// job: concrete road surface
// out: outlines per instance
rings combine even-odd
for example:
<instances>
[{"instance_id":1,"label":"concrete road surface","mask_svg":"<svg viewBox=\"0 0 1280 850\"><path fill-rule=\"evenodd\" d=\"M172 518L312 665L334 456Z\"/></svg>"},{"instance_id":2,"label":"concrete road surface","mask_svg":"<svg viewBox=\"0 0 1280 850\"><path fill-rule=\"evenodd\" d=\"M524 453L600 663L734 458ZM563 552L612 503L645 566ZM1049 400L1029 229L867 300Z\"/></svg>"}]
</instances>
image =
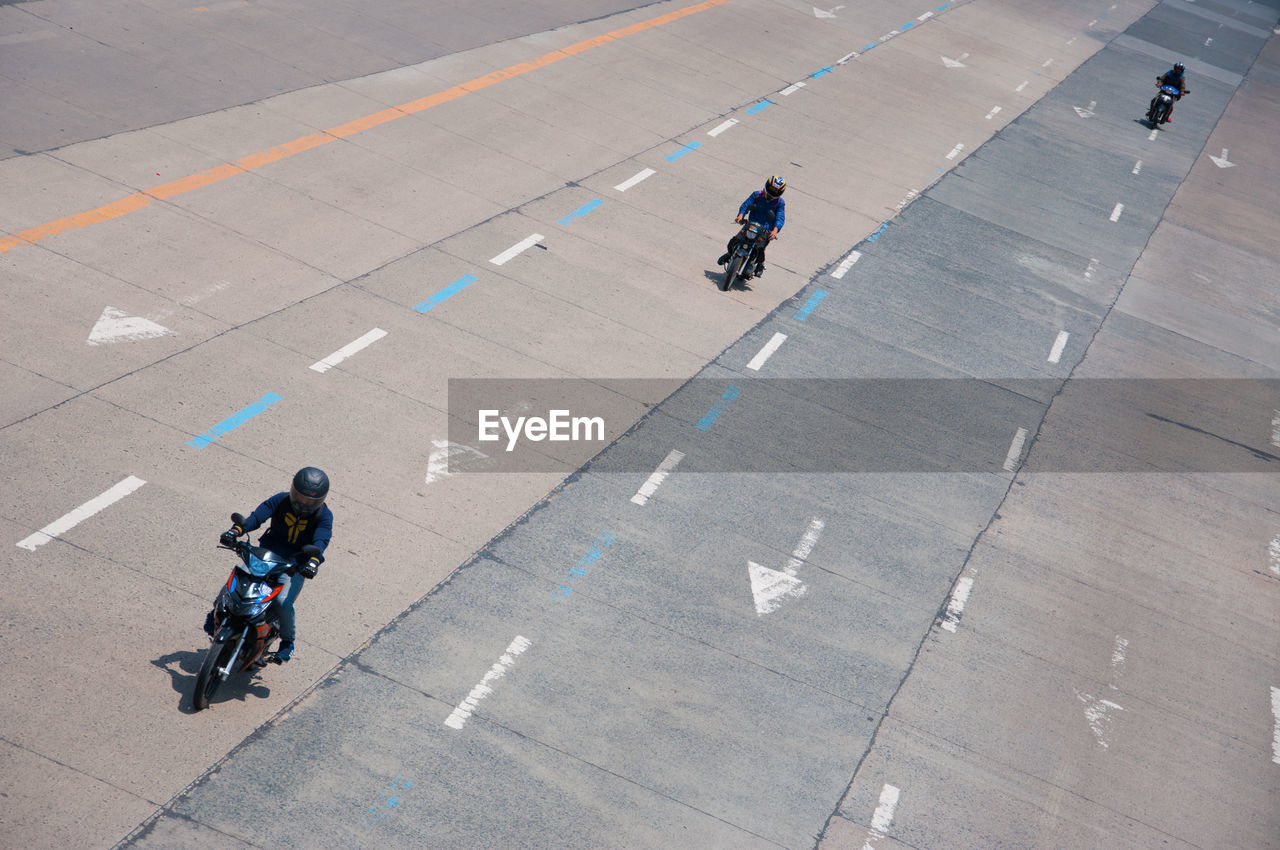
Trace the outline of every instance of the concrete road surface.
<instances>
[{"instance_id":1,"label":"concrete road surface","mask_svg":"<svg viewBox=\"0 0 1280 850\"><path fill-rule=\"evenodd\" d=\"M0 157L0 533L0 845L16 847L1280 847L1280 362L1277 327L1280 56L1277 0L873 2L816 6L782 0L591 4L206 3L40 1L0 5L4 155ZM299 601L299 651L291 663L223 682L208 711L194 712L190 694L208 642L199 625L232 563L213 547L231 511L246 512L312 463L331 474L335 541ZM723 293L717 264L740 201L774 172L787 177L787 222L761 276ZM1191 90L1160 129L1144 119L1155 75L1185 60Z\"/></svg>"}]
</instances>

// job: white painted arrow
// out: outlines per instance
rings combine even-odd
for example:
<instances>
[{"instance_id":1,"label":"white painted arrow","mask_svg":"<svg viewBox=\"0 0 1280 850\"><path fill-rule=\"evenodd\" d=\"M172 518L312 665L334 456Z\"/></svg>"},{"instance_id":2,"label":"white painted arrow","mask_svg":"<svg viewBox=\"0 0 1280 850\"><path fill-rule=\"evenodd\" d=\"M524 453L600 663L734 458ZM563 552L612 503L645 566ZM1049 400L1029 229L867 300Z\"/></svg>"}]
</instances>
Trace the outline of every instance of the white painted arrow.
<instances>
[{"instance_id":1,"label":"white painted arrow","mask_svg":"<svg viewBox=\"0 0 1280 850\"><path fill-rule=\"evenodd\" d=\"M425 483L429 484L455 473L449 471L449 458L458 455L471 455L481 459L488 459L487 455L469 446L442 440L432 440L433 450L429 453Z\"/></svg>"},{"instance_id":2,"label":"white painted arrow","mask_svg":"<svg viewBox=\"0 0 1280 850\"><path fill-rule=\"evenodd\" d=\"M92 329L87 340L87 344L94 345L151 338L172 334L171 330L150 320L136 316L130 317L118 309L108 306L104 310Z\"/></svg>"},{"instance_id":3,"label":"white painted arrow","mask_svg":"<svg viewBox=\"0 0 1280 850\"><path fill-rule=\"evenodd\" d=\"M1094 110L1096 106L1096 101L1090 101L1088 108L1082 108L1074 105L1073 108L1080 118L1089 118L1097 114Z\"/></svg>"},{"instance_id":4,"label":"white painted arrow","mask_svg":"<svg viewBox=\"0 0 1280 850\"><path fill-rule=\"evenodd\" d=\"M1223 147L1221 157L1218 157L1210 155L1210 158L1218 168L1225 168L1234 167L1235 163L1228 161L1228 149Z\"/></svg>"},{"instance_id":5,"label":"white painted arrow","mask_svg":"<svg viewBox=\"0 0 1280 850\"><path fill-rule=\"evenodd\" d=\"M944 65L949 68L961 68L966 67L962 60L966 59L971 54L967 53L961 53L957 60L944 56L940 57Z\"/></svg>"},{"instance_id":6,"label":"white painted arrow","mask_svg":"<svg viewBox=\"0 0 1280 850\"><path fill-rule=\"evenodd\" d=\"M790 596L802 596L806 591L806 585L796 577L798 569L805 561L815 545L825 525L824 521L814 516L783 571L772 570L748 560L749 578L754 602L758 616L770 613L780 605L783 598Z\"/></svg>"},{"instance_id":7,"label":"white painted arrow","mask_svg":"<svg viewBox=\"0 0 1280 850\"><path fill-rule=\"evenodd\" d=\"M770 569L749 560L748 566L751 589L754 602L758 615L763 615L771 612L779 606L783 598L789 596L802 596L807 588L799 579L786 573Z\"/></svg>"},{"instance_id":8,"label":"white painted arrow","mask_svg":"<svg viewBox=\"0 0 1280 850\"><path fill-rule=\"evenodd\" d=\"M839 5L828 11L819 9L813 6L813 11L816 18L836 18L835 12L846 7L843 5Z\"/></svg>"}]
</instances>

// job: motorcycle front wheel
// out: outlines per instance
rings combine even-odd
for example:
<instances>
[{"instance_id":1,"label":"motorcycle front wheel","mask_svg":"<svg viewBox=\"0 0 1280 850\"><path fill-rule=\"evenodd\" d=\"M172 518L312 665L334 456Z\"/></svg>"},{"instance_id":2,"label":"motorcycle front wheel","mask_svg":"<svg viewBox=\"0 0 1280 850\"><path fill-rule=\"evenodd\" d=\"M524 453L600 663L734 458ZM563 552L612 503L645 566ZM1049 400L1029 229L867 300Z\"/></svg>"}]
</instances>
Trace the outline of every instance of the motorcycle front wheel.
<instances>
[{"instance_id":1,"label":"motorcycle front wheel","mask_svg":"<svg viewBox=\"0 0 1280 850\"><path fill-rule=\"evenodd\" d=\"M198 711L207 708L222 680L217 674L219 667L224 666L227 659L223 656L230 654L231 648L229 642L225 640L215 640L211 645L205 657L201 669L196 678L192 699L193 707Z\"/></svg>"},{"instance_id":2,"label":"motorcycle front wheel","mask_svg":"<svg viewBox=\"0 0 1280 850\"><path fill-rule=\"evenodd\" d=\"M736 251L735 252L727 265L725 274L720 289L723 291L727 291L732 288L735 282L740 275L745 261L744 255Z\"/></svg>"},{"instance_id":3,"label":"motorcycle front wheel","mask_svg":"<svg viewBox=\"0 0 1280 850\"><path fill-rule=\"evenodd\" d=\"M1152 128L1157 129L1164 121L1167 111L1167 107L1162 103L1157 102L1152 109L1150 119Z\"/></svg>"}]
</instances>

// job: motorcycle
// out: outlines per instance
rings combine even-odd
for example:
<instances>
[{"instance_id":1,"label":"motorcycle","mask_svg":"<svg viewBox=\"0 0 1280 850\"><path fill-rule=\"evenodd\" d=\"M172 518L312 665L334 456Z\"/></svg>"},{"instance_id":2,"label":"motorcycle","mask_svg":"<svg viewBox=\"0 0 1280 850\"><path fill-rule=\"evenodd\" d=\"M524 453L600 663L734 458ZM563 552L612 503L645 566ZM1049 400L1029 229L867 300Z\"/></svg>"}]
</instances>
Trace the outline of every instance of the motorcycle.
<instances>
[{"instance_id":1,"label":"motorcycle","mask_svg":"<svg viewBox=\"0 0 1280 850\"><path fill-rule=\"evenodd\" d=\"M272 611L272 603L281 591L284 576L296 568L294 561L261 547L251 546L248 541L237 539L233 545L218 545L235 553L242 561L234 567L214 604L212 641L196 679L193 695L193 705L196 710L205 710L221 683L232 675L261 669L271 662L279 663L268 649L279 636L279 627ZM301 550L309 558L320 556L319 547L308 545ZM246 520L237 512L230 517L236 527L242 526Z\"/></svg>"},{"instance_id":2,"label":"motorcycle","mask_svg":"<svg viewBox=\"0 0 1280 850\"><path fill-rule=\"evenodd\" d=\"M719 287L722 292L732 288L739 279L750 279L751 275L747 271L746 267L749 262L754 262L756 251L767 243L770 230L765 224L747 221L735 239L734 246L729 256L724 277Z\"/></svg>"},{"instance_id":3,"label":"motorcycle","mask_svg":"<svg viewBox=\"0 0 1280 850\"><path fill-rule=\"evenodd\" d=\"M1146 116L1152 129L1157 129L1162 124L1166 122L1174 102L1185 93L1176 86L1165 84L1160 84L1160 90L1151 102Z\"/></svg>"}]
</instances>

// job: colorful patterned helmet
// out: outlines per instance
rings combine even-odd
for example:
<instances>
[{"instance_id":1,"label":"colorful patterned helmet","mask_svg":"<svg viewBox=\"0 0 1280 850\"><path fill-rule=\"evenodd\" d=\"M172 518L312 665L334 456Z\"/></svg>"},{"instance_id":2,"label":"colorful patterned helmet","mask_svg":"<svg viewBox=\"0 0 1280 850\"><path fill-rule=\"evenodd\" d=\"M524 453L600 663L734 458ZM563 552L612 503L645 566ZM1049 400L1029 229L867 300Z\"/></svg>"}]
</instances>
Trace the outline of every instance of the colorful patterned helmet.
<instances>
[{"instance_id":1,"label":"colorful patterned helmet","mask_svg":"<svg viewBox=\"0 0 1280 850\"><path fill-rule=\"evenodd\" d=\"M786 183L784 179L777 175L773 175L767 180L764 188L767 195L772 198L776 198L782 195L786 187Z\"/></svg>"}]
</instances>

